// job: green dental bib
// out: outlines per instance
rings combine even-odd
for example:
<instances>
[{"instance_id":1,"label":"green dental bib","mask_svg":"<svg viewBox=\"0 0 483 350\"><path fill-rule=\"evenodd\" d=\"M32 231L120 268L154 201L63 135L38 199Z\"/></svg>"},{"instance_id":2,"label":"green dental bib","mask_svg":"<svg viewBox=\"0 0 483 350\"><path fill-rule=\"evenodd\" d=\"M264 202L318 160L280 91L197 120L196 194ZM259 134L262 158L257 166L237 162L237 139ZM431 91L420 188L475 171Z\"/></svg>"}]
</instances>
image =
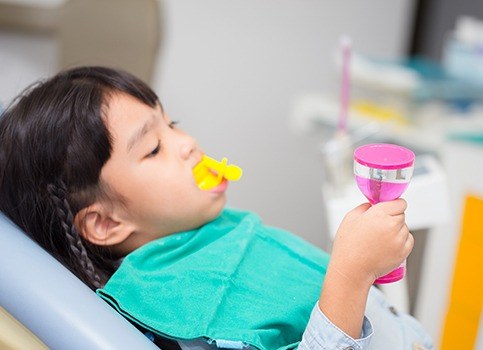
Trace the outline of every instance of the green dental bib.
<instances>
[{"instance_id":1,"label":"green dental bib","mask_svg":"<svg viewBox=\"0 0 483 350\"><path fill-rule=\"evenodd\" d=\"M165 337L182 340L200 339L241 342L260 349L289 349L296 348L301 338L313 308L319 297L329 258L328 254L293 235L277 228L264 226L256 214L226 209L217 219L199 229L176 234L150 242L126 256L121 265L105 286L96 292L128 319L146 329Z\"/></svg>"}]
</instances>

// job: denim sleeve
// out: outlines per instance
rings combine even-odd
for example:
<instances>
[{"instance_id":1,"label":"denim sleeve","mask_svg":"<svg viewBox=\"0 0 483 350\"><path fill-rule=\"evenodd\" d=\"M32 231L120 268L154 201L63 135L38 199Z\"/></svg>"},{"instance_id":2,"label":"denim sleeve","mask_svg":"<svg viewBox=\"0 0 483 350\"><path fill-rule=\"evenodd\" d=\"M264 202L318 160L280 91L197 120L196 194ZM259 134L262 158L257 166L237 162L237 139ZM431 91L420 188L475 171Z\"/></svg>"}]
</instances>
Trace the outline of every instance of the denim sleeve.
<instances>
[{"instance_id":1,"label":"denim sleeve","mask_svg":"<svg viewBox=\"0 0 483 350\"><path fill-rule=\"evenodd\" d=\"M312 350L316 349L321 350L330 350L334 349L349 350L361 350L367 348L373 334L373 328L371 323L368 318L364 317L360 339L355 340L340 329L329 320L322 312L319 308L317 303L313 309L310 319L298 348L300 350Z\"/></svg>"}]
</instances>

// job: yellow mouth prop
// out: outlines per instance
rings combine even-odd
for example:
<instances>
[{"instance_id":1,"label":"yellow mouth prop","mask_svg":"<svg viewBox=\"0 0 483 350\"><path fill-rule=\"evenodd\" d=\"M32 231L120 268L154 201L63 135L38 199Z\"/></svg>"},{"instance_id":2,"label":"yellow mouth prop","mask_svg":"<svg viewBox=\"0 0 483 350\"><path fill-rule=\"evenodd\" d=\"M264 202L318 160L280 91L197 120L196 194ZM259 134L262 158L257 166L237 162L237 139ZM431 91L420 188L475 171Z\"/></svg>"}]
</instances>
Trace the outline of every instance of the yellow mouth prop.
<instances>
[{"instance_id":1,"label":"yellow mouth prop","mask_svg":"<svg viewBox=\"0 0 483 350\"><path fill-rule=\"evenodd\" d=\"M195 181L200 189L205 190L209 190L214 188L220 184L225 179L229 181L238 181L242 175L242 169L234 164L227 165L227 158L223 158L221 162L205 155L204 154L201 160L193 169Z\"/></svg>"}]
</instances>

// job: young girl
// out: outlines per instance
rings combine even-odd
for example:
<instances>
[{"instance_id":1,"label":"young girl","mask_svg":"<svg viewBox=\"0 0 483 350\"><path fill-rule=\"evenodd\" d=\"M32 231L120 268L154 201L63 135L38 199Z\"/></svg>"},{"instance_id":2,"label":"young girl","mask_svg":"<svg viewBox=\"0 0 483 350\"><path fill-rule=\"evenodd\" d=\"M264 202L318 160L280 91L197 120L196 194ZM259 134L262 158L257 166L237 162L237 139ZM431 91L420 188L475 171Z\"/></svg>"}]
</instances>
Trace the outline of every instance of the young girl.
<instances>
[{"instance_id":1,"label":"young girl","mask_svg":"<svg viewBox=\"0 0 483 350\"><path fill-rule=\"evenodd\" d=\"M193 169L203 158L203 151L192 137L182 131L163 109L155 93L141 81L125 72L101 67L82 67L66 71L30 88L5 111L0 121L0 209L44 248L139 328L154 336L156 343L189 349L232 348L366 349L432 349L432 341L412 317L395 311L372 285L375 279L397 267L410 253L414 241L404 221L405 202L401 199L372 206L364 203L347 214L338 230L329 263L328 255L289 233L262 225L253 213L224 209L227 180L209 190L200 189L193 176Z\"/></svg>"}]
</instances>

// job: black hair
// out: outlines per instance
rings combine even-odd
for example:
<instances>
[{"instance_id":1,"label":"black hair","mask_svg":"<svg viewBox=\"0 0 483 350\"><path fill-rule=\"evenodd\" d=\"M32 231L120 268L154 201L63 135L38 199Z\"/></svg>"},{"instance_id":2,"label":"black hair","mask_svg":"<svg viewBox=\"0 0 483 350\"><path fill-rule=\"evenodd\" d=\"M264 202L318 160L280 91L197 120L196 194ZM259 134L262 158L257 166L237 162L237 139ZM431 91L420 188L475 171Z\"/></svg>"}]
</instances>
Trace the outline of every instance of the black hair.
<instances>
[{"instance_id":1,"label":"black hair","mask_svg":"<svg viewBox=\"0 0 483 350\"><path fill-rule=\"evenodd\" d=\"M28 88L12 102L0 118L0 210L37 242L92 289L100 288L117 268L116 259L109 249L91 244L80 235L74 223L75 214L103 196L109 196L109 191L100 179L101 169L111 156L112 138L105 124L106 114L110 97L116 93L125 93L152 107L160 103L158 97L145 83L127 72L104 67L79 67L61 72L53 77Z\"/></svg>"}]
</instances>

